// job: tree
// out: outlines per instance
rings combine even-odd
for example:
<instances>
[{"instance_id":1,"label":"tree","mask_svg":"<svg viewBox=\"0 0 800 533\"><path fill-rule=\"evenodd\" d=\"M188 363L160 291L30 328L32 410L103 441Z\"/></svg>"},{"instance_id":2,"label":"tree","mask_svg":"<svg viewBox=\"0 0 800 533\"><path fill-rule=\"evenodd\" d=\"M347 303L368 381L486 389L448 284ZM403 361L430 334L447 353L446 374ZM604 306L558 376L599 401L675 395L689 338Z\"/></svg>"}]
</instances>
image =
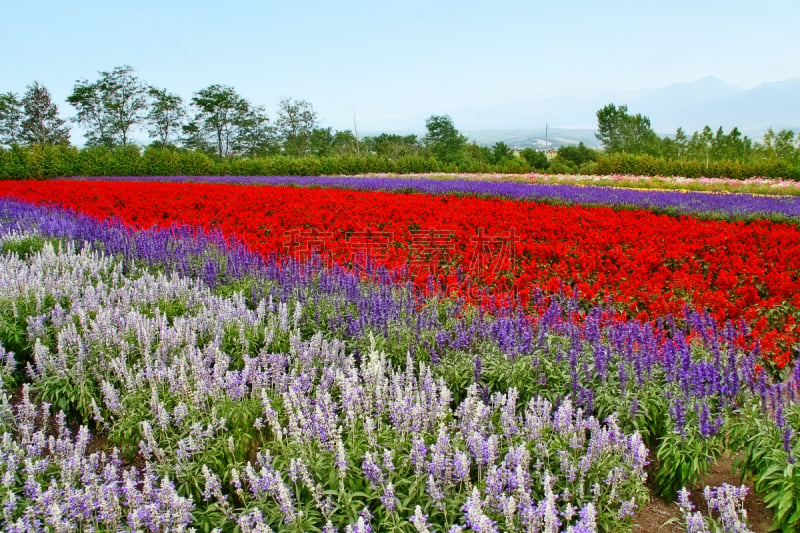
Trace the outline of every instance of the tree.
<instances>
[{"instance_id":1,"label":"tree","mask_svg":"<svg viewBox=\"0 0 800 533\"><path fill-rule=\"evenodd\" d=\"M197 148L213 146L220 157L230 156L236 147L237 141L241 140L242 127L245 123L251 110L250 104L231 87L217 84L213 84L196 92L192 100L192 105L196 112L195 116L191 124L184 128L184 132L189 134L187 145Z\"/></svg>"},{"instance_id":2,"label":"tree","mask_svg":"<svg viewBox=\"0 0 800 533\"><path fill-rule=\"evenodd\" d=\"M317 124L317 115L310 103L304 100L295 101L285 98L280 101L276 124L278 134L283 143L284 151L298 156L305 155L309 150L312 133Z\"/></svg>"},{"instance_id":3,"label":"tree","mask_svg":"<svg viewBox=\"0 0 800 533\"><path fill-rule=\"evenodd\" d=\"M492 148L492 159L494 164L499 164L505 161L514 157L514 153L508 145L502 141L498 141Z\"/></svg>"},{"instance_id":4,"label":"tree","mask_svg":"<svg viewBox=\"0 0 800 533\"><path fill-rule=\"evenodd\" d=\"M322 157L329 156L333 154L334 133L331 127L325 128L317 128L313 129L309 138L309 151L314 155Z\"/></svg>"},{"instance_id":5,"label":"tree","mask_svg":"<svg viewBox=\"0 0 800 533\"><path fill-rule=\"evenodd\" d=\"M359 142L355 136L350 130L336 131L329 127L325 128L314 128L309 138L309 153L320 157L350 155L357 155L362 152L367 152L359 146Z\"/></svg>"},{"instance_id":6,"label":"tree","mask_svg":"<svg viewBox=\"0 0 800 533\"><path fill-rule=\"evenodd\" d=\"M22 105L15 93L8 92L0 95L0 145L12 145L20 143L22 130L21 126L22 114Z\"/></svg>"},{"instance_id":7,"label":"tree","mask_svg":"<svg viewBox=\"0 0 800 533\"><path fill-rule=\"evenodd\" d=\"M91 84L88 80L77 80L73 92L66 100L77 109L76 121L87 128L87 144L112 146L120 144L127 145L131 128L142 121L147 107L147 88L133 73L133 68L127 65L114 68L111 72L104 71L99 72L100 78Z\"/></svg>"},{"instance_id":8,"label":"tree","mask_svg":"<svg viewBox=\"0 0 800 533\"><path fill-rule=\"evenodd\" d=\"M69 129L64 119L59 118L57 107L52 101L49 91L36 80L27 89L21 101L24 115L21 125L21 138L27 144L65 145L69 143Z\"/></svg>"},{"instance_id":9,"label":"tree","mask_svg":"<svg viewBox=\"0 0 800 533\"><path fill-rule=\"evenodd\" d=\"M549 167L549 162L546 154L542 151L531 148L525 148L520 153L523 159L528 163L531 168L538 170L545 170Z\"/></svg>"},{"instance_id":10,"label":"tree","mask_svg":"<svg viewBox=\"0 0 800 533\"><path fill-rule=\"evenodd\" d=\"M247 110L234 118L234 125L236 129L233 145L234 150L248 156L261 156L279 151L275 139L274 128L270 125L268 117L263 107L253 106L246 100Z\"/></svg>"},{"instance_id":11,"label":"tree","mask_svg":"<svg viewBox=\"0 0 800 533\"><path fill-rule=\"evenodd\" d=\"M186 116L186 111L183 105L183 100L179 95L167 92L167 89L148 88L148 94L151 100L150 106L150 110L146 118L146 123L151 127L148 131L150 138L155 139L164 147L169 146L171 136L176 132L181 130Z\"/></svg>"},{"instance_id":12,"label":"tree","mask_svg":"<svg viewBox=\"0 0 800 533\"><path fill-rule=\"evenodd\" d=\"M795 152L794 137L794 132L787 129L783 129L777 133L775 137L774 149L777 156L780 160L791 161L794 157Z\"/></svg>"},{"instance_id":13,"label":"tree","mask_svg":"<svg viewBox=\"0 0 800 533\"><path fill-rule=\"evenodd\" d=\"M206 133L201 128L199 123L194 120L182 126L183 137L181 138L181 142L185 148L192 150L209 154L213 154L217 152L216 148L209 142Z\"/></svg>"},{"instance_id":14,"label":"tree","mask_svg":"<svg viewBox=\"0 0 800 533\"><path fill-rule=\"evenodd\" d=\"M377 155L393 159L408 155L415 155L419 153L420 149L420 145L416 135L404 135L383 133L373 137L366 137L364 140L369 148L369 151Z\"/></svg>"},{"instance_id":15,"label":"tree","mask_svg":"<svg viewBox=\"0 0 800 533\"><path fill-rule=\"evenodd\" d=\"M110 123L110 118L103 108L102 98L98 86L83 80L76 83L72 93L66 100L77 110L77 115L73 120L86 128L87 146L113 146L114 140Z\"/></svg>"},{"instance_id":16,"label":"tree","mask_svg":"<svg viewBox=\"0 0 800 533\"><path fill-rule=\"evenodd\" d=\"M585 146L581 141L578 145L565 145L560 147L557 152L557 158L561 160L573 162L578 167L584 164L597 161L599 154L596 150L591 149Z\"/></svg>"},{"instance_id":17,"label":"tree","mask_svg":"<svg viewBox=\"0 0 800 533\"><path fill-rule=\"evenodd\" d=\"M618 108L612 103L607 105L597 112L598 128L597 138L603 145L607 152L612 153L623 151L624 145L624 125L627 115L627 106L623 105Z\"/></svg>"},{"instance_id":18,"label":"tree","mask_svg":"<svg viewBox=\"0 0 800 533\"><path fill-rule=\"evenodd\" d=\"M467 141L466 137L458 132L449 116L445 115L438 116L433 114L426 121L427 134L424 138L425 145L429 148L436 158L444 162L455 162L462 158Z\"/></svg>"},{"instance_id":19,"label":"tree","mask_svg":"<svg viewBox=\"0 0 800 533\"><path fill-rule=\"evenodd\" d=\"M368 152L367 146L363 146L364 142L359 140L353 132L349 130L345 130L341 131L337 131L334 135L332 143L332 147L335 154L340 155L352 155L359 156Z\"/></svg>"},{"instance_id":20,"label":"tree","mask_svg":"<svg viewBox=\"0 0 800 533\"><path fill-rule=\"evenodd\" d=\"M687 151L689 139L683 129L679 127L676 131L674 142L674 150L679 159L682 160Z\"/></svg>"},{"instance_id":21,"label":"tree","mask_svg":"<svg viewBox=\"0 0 800 533\"><path fill-rule=\"evenodd\" d=\"M709 167L711 155L715 140L710 126L706 125L701 132L694 132L688 144L688 149L691 155L697 159L704 159L706 169L710 168Z\"/></svg>"},{"instance_id":22,"label":"tree","mask_svg":"<svg viewBox=\"0 0 800 533\"><path fill-rule=\"evenodd\" d=\"M468 143L464 146L463 153L464 158L471 163L486 163L491 164L493 161L492 149L487 146L481 146L474 142Z\"/></svg>"},{"instance_id":23,"label":"tree","mask_svg":"<svg viewBox=\"0 0 800 533\"><path fill-rule=\"evenodd\" d=\"M628 114L627 106L622 105L617 108L612 102L597 112L598 128L597 139L603 143L606 151L610 153L625 152L637 154L645 153L656 154L659 150L659 139L651 127L649 118L640 114L634 115Z\"/></svg>"},{"instance_id":24,"label":"tree","mask_svg":"<svg viewBox=\"0 0 800 533\"><path fill-rule=\"evenodd\" d=\"M727 152L726 157L737 160L745 160L749 158L752 147L752 141L747 136L743 136L738 128L734 127L729 133L727 137L726 146Z\"/></svg>"}]
</instances>

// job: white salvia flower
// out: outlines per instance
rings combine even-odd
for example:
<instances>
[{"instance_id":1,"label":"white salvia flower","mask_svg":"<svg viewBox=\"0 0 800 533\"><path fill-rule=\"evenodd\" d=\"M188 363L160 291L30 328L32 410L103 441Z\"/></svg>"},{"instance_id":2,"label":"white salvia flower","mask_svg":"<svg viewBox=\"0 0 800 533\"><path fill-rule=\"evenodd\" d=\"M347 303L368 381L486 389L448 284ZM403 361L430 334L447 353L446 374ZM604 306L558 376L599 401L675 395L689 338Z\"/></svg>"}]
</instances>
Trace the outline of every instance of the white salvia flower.
<instances>
[{"instance_id":1,"label":"white salvia flower","mask_svg":"<svg viewBox=\"0 0 800 533\"><path fill-rule=\"evenodd\" d=\"M281 331L288 331L289 329L288 304L281 301L278 305L278 325Z\"/></svg>"},{"instance_id":2,"label":"white salvia flower","mask_svg":"<svg viewBox=\"0 0 800 533\"><path fill-rule=\"evenodd\" d=\"M299 328L302 317L302 305L300 302L296 302L294 311L293 320L293 328Z\"/></svg>"},{"instance_id":3,"label":"white salvia flower","mask_svg":"<svg viewBox=\"0 0 800 533\"><path fill-rule=\"evenodd\" d=\"M423 515L421 507L418 505L416 505L414 514L410 520L417 530L418 533L430 533L430 529L428 527L427 519L428 519L427 515Z\"/></svg>"},{"instance_id":4,"label":"white salvia flower","mask_svg":"<svg viewBox=\"0 0 800 533\"><path fill-rule=\"evenodd\" d=\"M340 435L337 434L335 446L335 463L337 470L337 474L340 479L344 479L349 468L349 463L343 440Z\"/></svg>"},{"instance_id":5,"label":"white salvia flower","mask_svg":"<svg viewBox=\"0 0 800 533\"><path fill-rule=\"evenodd\" d=\"M516 499L512 496L505 496L502 502L503 514L506 521L506 527L509 531L513 530L514 517L516 510Z\"/></svg>"},{"instance_id":6,"label":"white salvia flower","mask_svg":"<svg viewBox=\"0 0 800 533\"><path fill-rule=\"evenodd\" d=\"M544 523L544 533L560 533L560 521L558 516L558 512L556 499L552 489L552 485L553 479L549 472L545 472L543 479L545 498L539 505L543 507Z\"/></svg>"},{"instance_id":7,"label":"white salvia flower","mask_svg":"<svg viewBox=\"0 0 800 533\"><path fill-rule=\"evenodd\" d=\"M685 511L690 512L694 510L694 504L689 500L690 492L684 487L679 490L677 494L678 498L678 506Z\"/></svg>"},{"instance_id":8,"label":"white salvia flower","mask_svg":"<svg viewBox=\"0 0 800 533\"><path fill-rule=\"evenodd\" d=\"M220 500L224 498L221 492L221 484L217 476L204 464L201 469L201 471L204 477L205 485L203 495L204 502L216 498Z\"/></svg>"}]
</instances>

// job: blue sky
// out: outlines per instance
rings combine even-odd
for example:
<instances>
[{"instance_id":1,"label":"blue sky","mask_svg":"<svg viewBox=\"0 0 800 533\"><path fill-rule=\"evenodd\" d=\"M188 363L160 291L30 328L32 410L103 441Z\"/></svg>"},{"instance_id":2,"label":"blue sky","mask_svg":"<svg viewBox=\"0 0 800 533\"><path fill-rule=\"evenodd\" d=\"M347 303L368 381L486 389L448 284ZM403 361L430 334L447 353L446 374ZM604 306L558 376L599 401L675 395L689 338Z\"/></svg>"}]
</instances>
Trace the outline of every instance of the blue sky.
<instances>
[{"instance_id":1,"label":"blue sky","mask_svg":"<svg viewBox=\"0 0 800 533\"><path fill-rule=\"evenodd\" d=\"M21 93L35 79L49 87L64 117L74 112L65 102L77 78L96 79L98 71L129 63L145 82L176 92L188 100L194 91L213 83L231 84L244 96L273 114L281 97L305 99L313 104L323 125L341 129L352 128L354 112L361 130L401 128L418 122L420 130L430 114L454 113L461 108L530 101L553 96L658 87L713 75L746 88L765 82L800 77L800 11L796 0L749 2L731 0L650 2L634 1L511 1L492 5L484 1L359 1L229 2L200 0L173 2L165 0L7 2L2 9L5 22L0 38L0 90Z\"/></svg>"}]
</instances>

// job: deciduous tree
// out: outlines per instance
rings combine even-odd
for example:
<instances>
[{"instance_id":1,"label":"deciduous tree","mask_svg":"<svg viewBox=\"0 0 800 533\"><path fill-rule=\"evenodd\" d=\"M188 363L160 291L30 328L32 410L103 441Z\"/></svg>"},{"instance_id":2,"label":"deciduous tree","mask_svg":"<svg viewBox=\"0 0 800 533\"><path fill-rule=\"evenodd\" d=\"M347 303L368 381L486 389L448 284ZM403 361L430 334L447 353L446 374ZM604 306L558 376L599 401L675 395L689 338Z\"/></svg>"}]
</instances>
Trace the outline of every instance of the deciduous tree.
<instances>
[{"instance_id":1,"label":"deciduous tree","mask_svg":"<svg viewBox=\"0 0 800 533\"><path fill-rule=\"evenodd\" d=\"M421 147L418 139L416 135L404 135L383 133L377 136L367 137L364 140L371 152L377 155L395 159L402 156L418 154Z\"/></svg>"},{"instance_id":2,"label":"deciduous tree","mask_svg":"<svg viewBox=\"0 0 800 533\"><path fill-rule=\"evenodd\" d=\"M76 121L87 129L87 145L127 145L132 128L143 121L147 107L147 86L133 74L133 68L126 65L114 68L111 72L102 71L98 80L91 82L85 79L77 81L72 93L66 100L77 109Z\"/></svg>"},{"instance_id":3,"label":"deciduous tree","mask_svg":"<svg viewBox=\"0 0 800 533\"><path fill-rule=\"evenodd\" d=\"M522 157L533 169L540 170L545 170L550 165L546 154L542 151L531 148L525 148L519 153Z\"/></svg>"},{"instance_id":4,"label":"deciduous tree","mask_svg":"<svg viewBox=\"0 0 800 533\"><path fill-rule=\"evenodd\" d=\"M196 112L193 121L184 131L191 135L189 144L199 148L203 143L213 145L219 157L225 157L232 154L239 136L242 122L250 110L250 104L231 87L217 84L213 84L196 92L192 100L192 105Z\"/></svg>"},{"instance_id":5,"label":"deciduous tree","mask_svg":"<svg viewBox=\"0 0 800 533\"><path fill-rule=\"evenodd\" d=\"M186 116L186 111L183 105L183 100L179 95L169 92L165 89L149 87L148 92L150 99L150 110L146 118L146 122L151 127L148 131L149 136L165 147L171 144L171 137L181 130Z\"/></svg>"},{"instance_id":6,"label":"deciduous tree","mask_svg":"<svg viewBox=\"0 0 800 533\"><path fill-rule=\"evenodd\" d=\"M304 100L294 100L285 98L280 101L276 122L277 131L283 143L285 152L298 156L305 155L309 150L312 133L317 124L317 115L310 103Z\"/></svg>"},{"instance_id":7,"label":"deciduous tree","mask_svg":"<svg viewBox=\"0 0 800 533\"><path fill-rule=\"evenodd\" d=\"M578 167L584 164L597 161L599 154L596 150L586 147L582 141L577 145L565 145L560 147L557 152L557 158L574 163Z\"/></svg>"},{"instance_id":8,"label":"deciduous tree","mask_svg":"<svg viewBox=\"0 0 800 533\"><path fill-rule=\"evenodd\" d=\"M514 157L514 153L508 145L502 141L498 141L492 148L492 159L494 164L499 164L505 161Z\"/></svg>"},{"instance_id":9,"label":"deciduous tree","mask_svg":"<svg viewBox=\"0 0 800 533\"><path fill-rule=\"evenodd\" d=\"M36 144L65 145L69 143L69 129L65 120L59 117L57 107L52 101L49 91L36 80L27 89L21 101L24 115L21 125L21 137L26 144Z\"/></svg>"},{"instance_id":10,"label":"deciduous tree","mask_svg":"<svg viewBox=\"0 0 800 533\"><path fill-rule=\"evenodd\" d=\"M259 106L254 106L247 102L248 110L241 115L236 117L237 134L234 140L234 150L248 156L261 156L278 152L274 129L270 124L268 117L263 107Z\"/></svg>"}]
</instances>

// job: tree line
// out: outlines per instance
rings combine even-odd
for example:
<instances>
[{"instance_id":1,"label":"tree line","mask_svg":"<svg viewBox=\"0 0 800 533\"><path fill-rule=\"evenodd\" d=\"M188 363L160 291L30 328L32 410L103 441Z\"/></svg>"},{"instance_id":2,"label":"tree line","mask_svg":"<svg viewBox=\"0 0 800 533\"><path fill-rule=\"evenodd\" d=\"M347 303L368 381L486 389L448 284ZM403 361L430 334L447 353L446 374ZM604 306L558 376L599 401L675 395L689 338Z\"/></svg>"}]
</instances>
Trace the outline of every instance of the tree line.
<instances>
[{"instance_id":1,"label":"tree line","mask_svg":"<svg viewBox=\"0 0 800 533\"><path fill-rule=\"evenodd\" d=\"M105 147L110 149L132 145L132 132L145 132L153 147L189 149L221 158L284 155L298 157L313 155L321 157L375 155L392 159L409 156L432 157L446 163L469 160L493 164L516 159L516 153L502 142L491 148L468 144L466 138L456 130L450 117L433 115L426 120L427 134L421 138L416 135L383 134L359 138L350 130L339 131L320 126L317 113L310 102L285 98L280 101L274 119L270 118L262 106L255 105L229 85L213 84L195 92L189 102L166 89L149 85L139 78L132 67L126 65L99 72L96 80L77 80L67 101L77 112L71 120L83 128L87 147ZM47 88L37 81L27 88L23 98L11 92L0 95L0 144L6 147L32 145L69 145L70 127L60 116ZM546 166L546 158L536 160Z\"/></svg>"},{"instance_id":2,"label":"tree line","mask_svg":"<svg viewBox=\"0 0 800 533\"><path fill-rule=\"evenodd\" d=\"M603 145L602 152L580 144L560 147L554 157L532 148L517 150L500 141L491 147L470 143L446 114L427 117L425 136L385 134L360 138L351 131L319 126L318 115L309 101L282 98L272 119L263 107L254 104L228 85L214 84L196 91L187 103L180 95L143 82L128 65L99 72L95 80L77 80L66 102L76 110L71 122L83 128L87 148L104 148L113 152L122 147L136 146L134 133L146 133L150 142L149 149L166 149L203 154L217 161L271 157L376 158L368 165L370 169L380 160L392 161L405 160L399 167L404 168L410 160L412 167L469 171L580 173L685 173L693 176L729 172L735 177L761 175L794 177L800 175L800 135L790 130L768 131L761 142L754 142L735 128L726 133L721 127L714 132L709 126L688 136L680 127L674 136L659 137L652 128L648 117L629 113L627 106L610 104L597 111L598 139ZM21 96L11 92L0 94L0 147L69 146L70 122L61 118L47 88L35 80Z\"/></svg>"},{"instance_id":3,"label":"tree line","mask_svg":"<svg viewBox=\"0 0 800 533\"><path fill-rule=\"evenodd\" d=\"M615 106L612 102L597 112L598 129L597 138L603 145L605 154L629 154L633 156L648 156L669 161L698 161L708 169L713 162L729 162L745 164L767 161L782 162L795 167L800 166L800 135L789 129L783 129L777 132L769 128L760 142L756 142L745 136L736 126L726 133L721 126L715 132L708 124L700 131L696 131L690 136L680 127L673 136L659 137L652 128L649 117L639 114L630 114L626 105Z\"/></svg>"}]
</instances>

